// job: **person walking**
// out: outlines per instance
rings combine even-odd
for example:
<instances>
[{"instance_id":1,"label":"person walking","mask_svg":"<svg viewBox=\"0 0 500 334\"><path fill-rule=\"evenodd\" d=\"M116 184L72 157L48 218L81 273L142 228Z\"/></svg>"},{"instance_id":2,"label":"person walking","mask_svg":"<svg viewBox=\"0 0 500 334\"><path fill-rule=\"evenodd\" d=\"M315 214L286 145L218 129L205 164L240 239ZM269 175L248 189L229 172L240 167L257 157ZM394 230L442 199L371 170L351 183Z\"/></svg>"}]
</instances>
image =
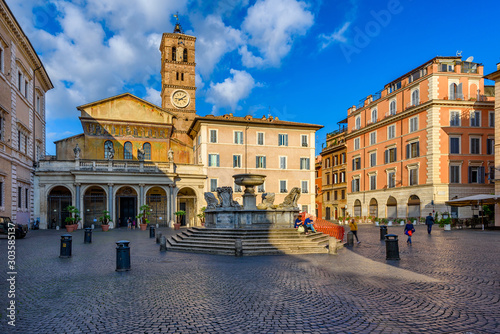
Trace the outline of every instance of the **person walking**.
<instances>
[{"instance_id":1,"label":"person walking","mask_svg":"<svg viewBox=\"0 0 500 334\"><path fill-rule=\"evenodd\" d=\"M355 220L356 219L352 219L349 224L350 231L352 232L355 237L358 244L362 241L359 241L357 234L358 228L357 224Z\"/></svg>"},{"instance_id":2,"label":"person walking","mask_svg":"<svg viewBox=\"0 0 500 334\"><path fill-rule=\"evenodd\" d=\"M130 216L127 221L127 229L128 229L130 230L132 226L132 221Z\"/></svg>"},{"instance_id":3,"label":"person walking","mask_svg":"<svg viewBox=\"0 0 500 334\"><path fill-rule=\"evenodd\" d=\"M409 245L413 244L412 243L411 237L415 231L414 225L412 224L411 220L408 219L404 229L404 233L408 236L407 243Z\"/></svg>"},{"instance_id":4,"label":"person walking","mask_svg":"<svg viewBox=\"0 0 500 334\"><path fill-rule=\"evenodd\" d=\"M429 234L431 234L432 226L433 225L435 221L433 217L432 218L432 213L428 213L430 214L426 217L425 223L427 226L428 235Z\"/></svg>"}]
</instances>

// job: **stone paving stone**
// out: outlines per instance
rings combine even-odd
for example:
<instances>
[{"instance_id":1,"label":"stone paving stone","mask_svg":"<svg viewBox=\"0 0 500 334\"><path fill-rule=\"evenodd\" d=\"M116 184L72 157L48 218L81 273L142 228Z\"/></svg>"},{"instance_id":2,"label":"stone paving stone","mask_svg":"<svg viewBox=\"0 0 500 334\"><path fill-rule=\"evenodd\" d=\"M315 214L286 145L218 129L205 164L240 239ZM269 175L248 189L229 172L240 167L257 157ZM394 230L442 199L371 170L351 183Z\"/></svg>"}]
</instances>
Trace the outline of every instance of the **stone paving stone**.
<instances>
[{"instance_id":1,"label":"stone paving stone","mask_svg":"<svg viewBox=\"0 0 500 334\"><path fill-rule=\"evenodd\" d=\"M61 231L30 231L28 238L16 242L17 270L16 295L17 315L15 328L8 326L4 314L0 320L0 333L306 333L459 333L478 334L499 332L500 307L500 231L461 230L446 232L436 228L429 237L423 225L417 225L412 247L406 245L402 227L389 227L389 233L399 234L400 261L385 261L385 243L380 242L378 227L361 225L359 232L361 244L341 249L336 256L324 254L238 258L229 256L167 252L161 254L154 239L150 239L147 231L116 230L108 232L94 231L92 244L83 244L83 231L73 232L73 258L63 259L58 258ZM116 272L116 240L131 240L131 272ZM0 240L0 307L5 311L6 305L6 240ZM173 230L159 229L165 236L173 235Z\"/></svg>"}]
</instances>

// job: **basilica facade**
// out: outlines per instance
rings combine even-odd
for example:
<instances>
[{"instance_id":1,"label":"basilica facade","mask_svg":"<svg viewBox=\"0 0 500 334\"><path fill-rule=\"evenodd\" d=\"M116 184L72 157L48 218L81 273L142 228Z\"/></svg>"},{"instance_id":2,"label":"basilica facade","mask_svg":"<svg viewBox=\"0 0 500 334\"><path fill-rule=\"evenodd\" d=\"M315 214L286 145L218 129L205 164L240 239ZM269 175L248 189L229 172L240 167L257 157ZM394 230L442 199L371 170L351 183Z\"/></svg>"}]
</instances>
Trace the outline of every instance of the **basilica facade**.
<instances>
[{"instance_id":1,"label":"basilica facade","mask_svg":"<svg viewBox=\"0 0 500 334\"><path fill-rule=\"evenodd\" d=\"M217 152L230 152L235 149L232 134L235 126L243 129L250 124L254 132L272 134L266 144L259 145L258 156L272 156L277 159L275 168L274 162L258 166L260 173L271 173L274 183L274 175L285 175L289 186L282 181L275 184L277 189L267 188L269 192L284 193L287 187L298 186L305 190L301 200L301 207L307 210L314 206L314 192L308 192L314 177L309 161L314 161L315 133L322 126L265 119L256 120L249 116L236 124L234 117L201 117L196 114L195 57L195 37L183 33L178 24L173 33L164 33L161 40L162 107L158 106L127 93L83 105L78 107L83 133L56 142L56 156L40 161L36 170L35 184L37 190L35 217L39 219L41 228L63 227L65 219L69 214L66 209L69 204L80 210L84 228L96 225L104 210L108 211L114 227L125 226L128 218L134 219L143 203L150 206L149 222L170 227L178 210L186 211L181 225L193 226L201 224L197 216L206 204L203 195L205 191L214 191L214 180L219 178L227 183L218 186L234 186L230 176L239 173L238 168L242 167L241 160L235 165L228 163L226 169L216 168L210 135L216 130L222 135L224 129L228 129L229 138L226 144L217 148ZM280 160L273 151L289 149L294 161L288 169L278 166ZM237 128L237 145L247 141ZM200 141L208 143L209 150L200 145ZM239 159L247 160L238 153Z\"/></svg>"}]
</instances>

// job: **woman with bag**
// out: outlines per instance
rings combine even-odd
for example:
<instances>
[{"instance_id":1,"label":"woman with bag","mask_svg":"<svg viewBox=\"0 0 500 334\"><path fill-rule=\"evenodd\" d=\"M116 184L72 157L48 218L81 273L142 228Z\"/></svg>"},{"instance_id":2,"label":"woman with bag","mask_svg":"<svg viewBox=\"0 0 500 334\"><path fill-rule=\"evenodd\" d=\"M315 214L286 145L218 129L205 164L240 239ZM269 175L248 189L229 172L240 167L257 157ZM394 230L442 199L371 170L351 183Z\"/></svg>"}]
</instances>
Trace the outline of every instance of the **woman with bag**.
<instances>
[{"instance_id":1,"label":"woman with bag","mask_svg":"<svg viewBox=\"0 0 500 334\"><path fill-rule=\"evenodd\" d=\"M405 225L404 232L408 237L407 244L411 245L412 243L411 237L415 231L414 225L412 224L411 220L407 220L407 224Z\"/></svg>"}]
</instances>

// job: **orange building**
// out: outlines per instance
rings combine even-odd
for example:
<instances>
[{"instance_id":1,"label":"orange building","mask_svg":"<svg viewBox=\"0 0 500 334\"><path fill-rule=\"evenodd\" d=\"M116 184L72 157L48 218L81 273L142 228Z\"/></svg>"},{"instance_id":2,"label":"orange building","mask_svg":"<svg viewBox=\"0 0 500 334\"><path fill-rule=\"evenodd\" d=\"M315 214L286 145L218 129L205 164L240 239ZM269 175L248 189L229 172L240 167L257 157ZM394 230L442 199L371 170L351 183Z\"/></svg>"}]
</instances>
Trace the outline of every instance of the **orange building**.
<instances>
[{"instance_id":1,"label":"orange building","mask_svg":"<svg viewBox=\"0 0 500 334\"><path fill-rule=\"evenodd\" d=\"M395 217L422 217L433 211L442 212L451 212L452 216L464 217L472 214L470 207L458 208L445 206L444 201L469 195L494 192L491 177L494 170L494 93L491 86L484 86L483 66L468 59L464 61L459 57L436 57L385 85L383 90L366 98L359 105L348 108L347 158L348 210L353 216Z\"/></svg>"},{"instance_id":2,"label":"orange building","mask_svg":"<svg viewBox=\"0 0 500 334\"><path fill-rule=\"evenodd\" d=\"M326 143L321 152L322 162L322 190L323 214L322 218L328 220L336 220L340 217L345 217L346 213L347 195L346 170L346 148L345 135L347 131L346 120L339 122L339 129L327 134Z\"/></svg>"}]
</instances>

